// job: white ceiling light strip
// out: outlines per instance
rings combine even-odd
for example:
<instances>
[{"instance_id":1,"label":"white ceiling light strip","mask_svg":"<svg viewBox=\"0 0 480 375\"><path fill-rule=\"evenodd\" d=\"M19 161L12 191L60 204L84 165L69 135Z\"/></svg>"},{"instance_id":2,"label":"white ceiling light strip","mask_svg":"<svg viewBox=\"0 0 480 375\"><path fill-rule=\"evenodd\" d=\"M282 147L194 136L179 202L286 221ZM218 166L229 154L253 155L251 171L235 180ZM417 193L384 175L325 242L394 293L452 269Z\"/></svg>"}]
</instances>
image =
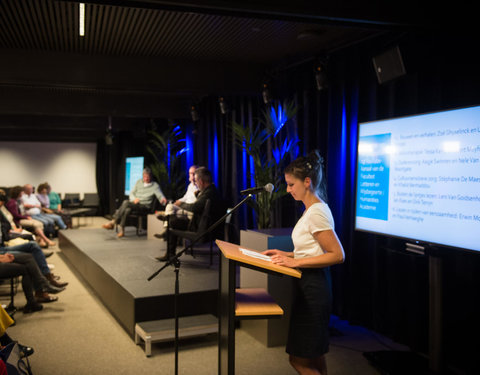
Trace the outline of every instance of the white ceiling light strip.
<instances>
[{"instance_id":1,"label":"white ceiling light strip","mask_svg":"<svg viewBox=\"0 0 480 375\"><path fill-rule=\"evenodd\" d=\"M79 3L79 35L83 37L85 34L85 3Z\"/></svg>"}]
</instances>

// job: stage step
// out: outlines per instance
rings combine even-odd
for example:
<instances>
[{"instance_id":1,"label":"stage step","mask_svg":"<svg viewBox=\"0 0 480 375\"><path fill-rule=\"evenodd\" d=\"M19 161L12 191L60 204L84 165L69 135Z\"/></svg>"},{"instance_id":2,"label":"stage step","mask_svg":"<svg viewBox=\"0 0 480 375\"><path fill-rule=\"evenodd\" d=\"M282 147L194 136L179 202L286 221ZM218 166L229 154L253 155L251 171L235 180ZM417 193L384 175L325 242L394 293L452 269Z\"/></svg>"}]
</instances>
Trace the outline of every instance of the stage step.
<instances>
[{"instance_id":1,"label":"stage step","mask_svg":"<svg viewBox=\"0 0 480 375\"><path fill-rule=\"evenodd\" d=\"M175 339L175 319L165 319L161 320L140 322L135 325L135 343L140 345L140 338L145 342L145 353L147 357L151 356L151 344L155 342L161 342L170 341ZM179 318L179 338L189 338L218 332L218 319L214 316L210 314L204 314L202 315L198 315Z\"/></svg>"}]
</instances>

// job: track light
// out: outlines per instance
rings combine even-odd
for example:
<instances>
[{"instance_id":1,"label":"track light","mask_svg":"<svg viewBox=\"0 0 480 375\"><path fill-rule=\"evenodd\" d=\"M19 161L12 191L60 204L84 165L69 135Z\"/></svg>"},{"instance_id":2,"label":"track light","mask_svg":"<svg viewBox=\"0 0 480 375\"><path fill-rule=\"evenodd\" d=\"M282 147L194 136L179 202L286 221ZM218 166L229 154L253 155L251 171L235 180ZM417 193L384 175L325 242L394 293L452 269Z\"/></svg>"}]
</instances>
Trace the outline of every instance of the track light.
<instances>
[{"instance_id":1,"label":"track light","mask_svg":"<svg viewBox=\"0 0 480 375\"><path fill-rule=\"evenodd\" d=\"M271 96L270 91L266 83L264 83L263 86L262 95L264 103L265 104L269 104L271 101Z\"/></svg>"},{"instance_id":2,"label":"track light","mask_svg":"<svg viewBox=\"0 0 480 375\"><path fill-rule=\"evenodd\" d=\"M318 92L324 90L328 88L328 83L327 76L325 70L325 66L322 64L317 64L314 70L315 70L315 81Z\"/></svg>"},{"instance_id":3,"label":"track light","mask_svg":"<svg viewBox=\"0 0 480 375\"><path fill-rule=\"evenodd\" d=\"M108 116L108 124L106 133L105 138L105 144L109 146L110 146L113 144L113 140L112 125L112 120L111 116Z\"/></svg>"},{"instance_id":4,"label":"track light","mask_svg":"<svg viewBox=\"0 0 480 375\"><path fill-rule=\"evenodd\" d=\"M226 114L228 111L228 106L226 102L223 97L220 97L219 100L219 104L220 110L222 114Z\"/></svg>"},{"instance_id":5,"label":"track light","mask_svg":"<svg viewBox=\"0 0 480 375\"><path fill-rule=\"evenodd\" d=\"M190 110L192 121L197 122L199 119L199 115L197 110L195 106L191 106L191 112Z\"/></svg>"}]
</instances>

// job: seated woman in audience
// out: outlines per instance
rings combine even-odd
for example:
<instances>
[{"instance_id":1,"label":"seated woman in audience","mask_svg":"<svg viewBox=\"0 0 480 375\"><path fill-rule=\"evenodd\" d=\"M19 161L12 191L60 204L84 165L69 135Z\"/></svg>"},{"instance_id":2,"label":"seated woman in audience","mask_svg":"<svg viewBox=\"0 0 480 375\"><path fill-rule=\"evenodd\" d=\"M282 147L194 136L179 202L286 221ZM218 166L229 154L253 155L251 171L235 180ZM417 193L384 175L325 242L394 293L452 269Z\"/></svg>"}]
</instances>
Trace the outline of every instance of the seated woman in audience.
<instances>
[{"instance_id":1,"label":"seated woman in audience","mask_svg":"<svg viewBox=\"0 0 480 375\"><path fill-rule=\"evenodd\" d=\"M36 199L40 202L41 206L41 210L44 214L53 219L56 225L61 229L65 229L68 228L60 216L56 214L49 208L50 204L48 195L47 190L47 184L43 183L38 186L37 190Z\"/></svg>"},{"instance_id":2,"label":"seated woman in audience","mask_svg":"<svg viewBox=\"0 0 480 375\"><path fill-rule=\"evenodd\" d=\"M52 287L42 275L31 254L18 254L14 255L9 253L0 254L0 278L9 278L22 276L22 287L27 303L23 309L24 314L42 310L43 306L39 303L53 302L57 301L58 297L50 296L49 293L58 293L65 289Z\"/></svg>"},{"instance_id":3,"label":"seated woman in audience","mask_svg":"<svg viewBox=\"0 0 480 375\"><path fill-rule=\"evenodd\" d=\"M10 239L20 238L25 239L30 241L35 240L34 235L30 232L16 225L13 219L13 215L9 212L5 205L6 201L7 201L5 191L2 189L0 189L0 218L6 220L10 226L9 235ZM43 245L46 245L43 239Z\"/></svg>"},{"instance_id":4,"label":"seated woman in audience","mask_svg":"<svg viewBox=\"0 0 480 375\"><path fill-rule=\"evenodd\" d=\"M38 237L40 246L41 245L55 246L55 242L51 241L44 232L44 227L43 223L37 220L32 219L30 216L21 214L20 208L18 202L18 201L23 193L23 188L20 186L14 186L10 191L10 199L4 204L8 210L12 215L15 223L17 227L23 227L31 231ZM0 197L0 199L6 199Z\"/></svg>"},{"instance_id":5,"label":"seated woman in audience","mask_svg":"<svg viewBox=\"0 0 480 375\"><path fill-rule=\"evenodd\" d=\"M59 214L62 218L68 228L72 228L72 219L70 214L66 211L62 209L62 202L60 197L58 193L52 191L51 186L46 182L48 198L49 198L49 209L53 210L53 212Z\"/></svg>"}]
</instances>

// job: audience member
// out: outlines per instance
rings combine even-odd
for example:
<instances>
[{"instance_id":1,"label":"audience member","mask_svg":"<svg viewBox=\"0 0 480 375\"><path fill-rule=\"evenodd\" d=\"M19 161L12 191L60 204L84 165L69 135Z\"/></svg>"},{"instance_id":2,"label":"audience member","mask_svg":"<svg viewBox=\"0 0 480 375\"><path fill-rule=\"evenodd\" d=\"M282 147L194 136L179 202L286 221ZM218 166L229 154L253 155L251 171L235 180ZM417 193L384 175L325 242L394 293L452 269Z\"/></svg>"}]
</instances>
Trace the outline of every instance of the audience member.
<instances>
[{"instance_id":1,"label":"audience member","mask_svg":"<svg viewBox=\"0 0 480 375\"><path fill-rule=\"evenodd\" d=\"M23 253L28 253L33 256L41 272L49 282L52 285L58 288L62 288L69 284L66 282L61 282L57 281L58 277L51 272L46 260L46 256L38 245L38 244L33 241L28 241L25 243L13 246L7 246L6 242L9 241L9 223L5 220L0 220L0 254L4 254L7 252L15 255Z\"/></svg>"},{"instance_id":2,"label":"audience member","mask_svg":"<svg viewBox=\"0 0 480 375\"><path fill-rule=\"evenodd\" d=\"M64 290L64 288L57 288L49 284L46 278L42 276L38 267L32 255L26 253L13 255L9 253L0 254L0 278L9 278L22 276L22 287L27 303L23 309L23 313L29 313L41 310L44 307L39 303L53 302L57 301L58 297L50 296L49 293L58 293ZM34 294L34 288L35 290L35 297Z\"/></svg>"},{"instance_id":3,"label":"audience member","mask_svg":"<svg viewBox=\"0 0 480 375\"><path fill-rule=\"evenodd\" d=\"M51 233L55 233L55 221L51 218L42 213L41 204L38 200L36 196L33 192L33 188L31 184L26 184L23 189L24 194L20 198L21 203L26 214L30 216L34 219L42 222L47 232Z\"/></svg>"},{"instance_id":4,"label":"audience member","mask_svg":"<svg viewBox=\"0 0 480 375\"><path fill-rule=\"evenodd\" d=\"M146 213L148 212L155 197L160 201L162 205L165 205L167 201L158 183L152 181L152 174L150 168L145 168L143 171L143 177L137 181L129 196L129 200L124 200L121 205L116 211L113 216L113 220L101 226L106 229L114 229L115 224L119 224L120 230L116 237L123 237L124 233L127 216L131 213Z\"/></svg>"},{"instance_id":5,"label":"audience member","mask_svg":"<svg viewBox=\"0 0 480 375\"><path fill-rule=\"evenodd\" d=\"M188 203L180 202L178 206L183 209L193 213L193 217L191 221L186 217L172 216L169 221L169 224L172 229L186 230L187 228L193 231L197 230L207 200L211 201L210 210L210 216L212 223L224 215L226 211L224 203L216 187L213 182L211 172L205 167L196 168L195 175L195 183L199 190L195 203ZM175 255L177 242L178 238L172 232L168 232L167 251L163 257L156 258L161 261L164 261Z\"/></svg>"},{"instance_id":6,"label":"audience member","mask_svg":"<svg viewBox=\"0 0 480 375\"><path fill-rule=\"evenodd\" d=\"M72 228L72 218L70 214L62 208L62 201L58 193L52 191L51 186L46 182L48 198L49 200L49 209L53 210L53 212L59 214L62 218L68 228Z\"/></svg>"},{"instance_id":7,"label":"audience member","mask_svg":"<svg viewBox=\"0 0 480 375\"><path fill-rule=\"evenodd\" d=\"M47 191L47 183L43 183L38 186L37 191L36 197L40 203L42 212L46 214L49 217L53 219L58 226L62 229L67 229L67 227L62 218L62 217L49 208L50 203Z\"/></svg>"},{"instance_id":8,"label":"audience member","mask_svg":"<svg viewBox=\"0 0 480 375\"><path fill-rule=\"evenodd\" d=\"M35 240L34 235L30 232L22 228L17 226L14 221L13 216L8 210L5 205L7 201L7 198L4 190L0 188L0 220L3 220L7 222L9 226L9 235L10 239L14 239L19 238L29 240ZM44 241L42 239L43 245L45 245Z\"/></svg>"},{"instance_id":9,"label":"audience member","mask_svg":"<svg viewBox=\"0 0 480 375\"><path fill-rule=\"evenodd\" d=\"M55 242L51 241L47 236L44 231L44 224L37 220L32 219L32 217L21 213L20 207L18 202L23 194L23 188L20 186L15 186L10 189L10 198L5 205L8 210L11 214L17 227L20 226L28 229L38 236L40 241L40 245L55 246Z\"/></svg>"},{"instance_id":10,"label":"audience member","mask_svg":"<svg viewBox=\"0 0 480 375\"><path fill-rule=\"evenodd\" d=\"M24 194L21 198L27 213L35 219L39 220L43 222L47 221L55 226L55 224L61 229L65 229L67 228L60 216L53 214L49 213L45 213L43 206L41 202L38 198L39 194L34 194L33 192L34 190L32 185L26 184L24 187ZM46 197L46 188L43 195L43 197Z\"/></svg>"},{"instance_id":11,"label":"audience member","mask_svg":"<svg viewBox=\"0 0 480 375\"><path fill-rule=\"evenodd\" d=\"M189 169L189 184L185 193L184 196L173 203L168 203L164 211L160 211L156 213L158 219L165 221L164 226L165 230L161 233L155 234L155 237L160 238L164 238L166 235L166 229L168 225L168 221L167 219L169 215L186 216L190 220L192 219L193 213L189 211L182 209L180 206L181 203L186 203L190 204L195 202L197 198L196 193L198 192L198 188L195 183L195 172L197 168L197 165L192 165Z\"/></svg>"}]
</instances>

